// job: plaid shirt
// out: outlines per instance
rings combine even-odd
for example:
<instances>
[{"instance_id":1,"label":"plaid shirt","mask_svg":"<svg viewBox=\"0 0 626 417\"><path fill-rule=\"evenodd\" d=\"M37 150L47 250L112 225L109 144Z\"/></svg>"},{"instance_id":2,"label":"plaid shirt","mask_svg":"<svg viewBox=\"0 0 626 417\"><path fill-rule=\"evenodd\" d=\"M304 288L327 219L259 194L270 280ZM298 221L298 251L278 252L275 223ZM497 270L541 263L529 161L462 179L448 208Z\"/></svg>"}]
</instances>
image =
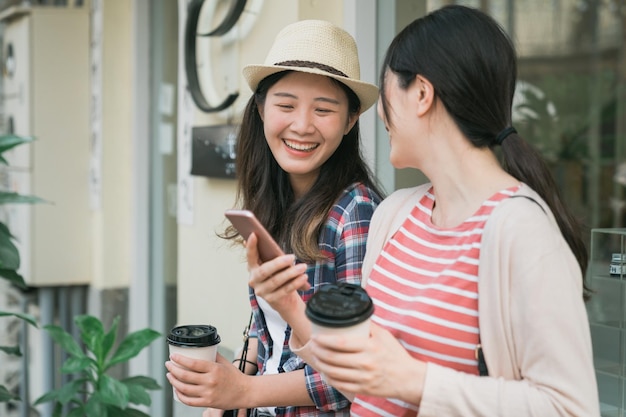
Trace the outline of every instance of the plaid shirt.
<instances>
[{"instance_id":1,"label":"plaid shirt","mask_svg":"<svg viewBox=\"0 0 626 417\"><path fill-rule=\"evenodd\" d=\"M307 266L307 272L311 289L305 292L299 292L306 303L322 284L340 282L361 283L361 267L365 252L367 235L372 214L381 200L375 191L358 182L347 188L332 208L319 236L319 247L326 259ZM308 407L276 407L277 416L350 416L350 403L344 396L324 382L321 375L290 350L288 345L292 328L287 327L280 362L279 372L287 372L304 368L307 389L316 406ZM255 319L250 334L259 338L258 351L259 374L264 374L266 363L272 355L274 346L269 333L263 312L259 307L254 293L251 288L250 296L251 304Z\"/></svg>"}]
</instances>

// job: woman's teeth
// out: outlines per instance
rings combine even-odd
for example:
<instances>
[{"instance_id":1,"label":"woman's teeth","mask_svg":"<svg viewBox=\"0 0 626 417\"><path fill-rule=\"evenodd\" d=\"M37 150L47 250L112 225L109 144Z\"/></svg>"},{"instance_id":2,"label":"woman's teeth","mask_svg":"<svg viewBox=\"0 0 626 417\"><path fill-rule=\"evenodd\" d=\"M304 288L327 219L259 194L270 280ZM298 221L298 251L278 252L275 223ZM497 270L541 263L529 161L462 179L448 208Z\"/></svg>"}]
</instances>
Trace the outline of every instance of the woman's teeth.
<instances>
[{"instance_id":1,"label":"woman's teeth","mask_svg":"<svg viewBox=\"0 0 626 417\"><path fill-rule=\"evenodd\" d=\"M298 142L294 142L283 140L286 146L292 149L300 151L311 151L319 146L319 144L303 144Z\"/></svg>"}]
</instances>

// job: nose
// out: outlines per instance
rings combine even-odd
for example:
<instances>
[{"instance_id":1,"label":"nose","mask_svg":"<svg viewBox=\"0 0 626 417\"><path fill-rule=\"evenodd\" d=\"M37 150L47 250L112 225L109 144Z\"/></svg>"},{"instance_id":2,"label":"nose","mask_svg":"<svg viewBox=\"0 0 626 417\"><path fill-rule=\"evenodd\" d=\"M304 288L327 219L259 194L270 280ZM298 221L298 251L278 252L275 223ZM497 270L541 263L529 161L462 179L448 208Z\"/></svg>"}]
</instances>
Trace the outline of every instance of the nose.
<instances>
[{"instance_id":1,"label":"nose","mask_svg":"<svg viewBox=\"0 0 626 417\"><path fill-rule=\"evenodd\" d=\"M296 133L300 135L304 135L313 133L315 131L314 118L313 114L309 111L302 109L303 110L294 113L294 118L290 126L292 130Z\"/></svg>"}]
</instances>

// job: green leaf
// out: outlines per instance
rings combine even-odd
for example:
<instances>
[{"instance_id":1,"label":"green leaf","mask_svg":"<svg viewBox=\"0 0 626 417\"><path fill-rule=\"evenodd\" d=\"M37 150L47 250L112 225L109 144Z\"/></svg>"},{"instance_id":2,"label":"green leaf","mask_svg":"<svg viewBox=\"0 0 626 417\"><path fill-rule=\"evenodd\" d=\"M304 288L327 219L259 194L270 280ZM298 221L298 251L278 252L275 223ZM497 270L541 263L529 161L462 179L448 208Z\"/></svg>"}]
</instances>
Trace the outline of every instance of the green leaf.
<instances>
[{"instance_id":1,"label":"green leaf","mask_svg":"<svg viewBox=\"0 0 626 417\"><path fill-rule=\"evenodd\" d=\"M104 358L102 354L102 345L104 337L104 329L100 320L95 317L88 315L82 315L75 318L75 322L81 331L81 338L89 351L93 352L97 362L100 363L104 363Z\"/></svg>"},{"instance_id":2,"label":"green leaf","mask_svg":"<svg viewBox=\"0 0 626 417\"><path fill-rule=\"evenodd\" d=\"M143 376L135 376L131 377L122 379L122 383L130 384L139 385L146 389L151 390L157 390L162 388L155 379L149 377Z\"/></svg>"},{"instance_id":3,"label":"green leaf","mask_svg":"<svg viewBox=\"0 0 626 417\"><path fill-rule=\"evenodd\" d=\"M20 346L0 346L0 351L10 355L17 356L21 357L22 355L20 348Z\"/></svg>"},{"instance_id":4,"label":"green leaf","mask_svg":"<svg viewBox=\"0 0 626 417\"><path fill-rule=\"evenodd\" d=\"M77 396L84 385L85 379L80 379L74 380L62 386L62 387L58 392L57 401L64 405L69 403L73 399Z\"/></svg>"},{"instance_id":5,"label":"green leaf","mask_svg":"<svg viewBox=\"0 0 626 417\"><path fill-rule=\"evenodd\" d=\"M15 312L6 312L0 311L0 317L5 316L14 316L26 321L30 324L35 327L38 327L36 320L33 315L23 313Z\"/></svg>"},{"instance_id":6,"label":"green leaf","mask_svg":"<svg viewBox=\"0 0 626 417\"><path fill-rule=\"evenodd\" d=\"M107 410L106 406L102 401L98 392L94 392L89 398L85 407L84 416L95 417L107 417Z\"/></svg>"},{"instance_id":7,"label":"green leaf","mask_svg":"<svg viewBox=\"0 0 626 417\"><path fill-rule=\"evenodd\" d=\"M0 204L28 204L47 203L47 201L39 197L31 195L24 195L14 192L0 191Z\"/></svg>"},{"instance_id":8,"label":"green leaf","mask_svg":"<svg viewBox=\"0 0 626 417\"><path fill-rule=\"evenodd\" d=\"M102 352L104 359L108 356L110 351L113 346L117 336L118 329L120 317L118 316L114 318L113 322L109 331L106 335L103 341L102 346Z\"/></svg>"},{"instance_id":9,"label":"green leaf","mask_svg":"<svg viewBox=\"0 0 626 417\"><path fill-rule=\"evenodd\" d=\"M2 385L0 385L0 402L6 402L14 400L20 401L20 397L14 395L9 391L8 391L6 387Z\"/></svg>"},{"instance_id":10,"label":"green leaf","mask_svg":"<svg viewBox=\"0 0 626 417\"><path fill-rule=\"evenodd\" d=\"M54 407L52 417L62 417L63 405L61 404L62 403L56 402Z\"/></svg>"},{"instance_id":11,"label":"green leaf","mask_svg":"<svg viewBox=\"0 0 626 417\"><path fill-rule=\"evenodd\" d=\"M87 415L83 406L81 406L71 410L67 415L67 417L84 417Z\"/></svg>"},{"instance_id":12,"label":"green leaf","mask_svg":"<svg viewBox=\"0 0 626 417\"><path fill-rule=\"evenodd\" d=\"M63 350L73 356L80 358L85 356L83 352L77 343L70 334L66 332L61 328L57 326L53 325L47 325L43 327L49 334L53 340L61 346Z\"/></svg>"},{"instance_id":13,"label":"green leaf","mask_svg":"<svg viewBox=\"0 0 626 417\"><path fill-rule=\"evenodd\" d=\"M51 390L53 391L49 391L41 396L37 399L35 401L33 405L38 405L52 401L57 401L59 394L59 390Z\"/></svg>"},{"instance_id":14,"label":"green leaf","mask_svg":"<svg viewBox=\"0 0 626 417\"><path fill-rule=\"evenodd\" d=\"M19 269L20 263L20 259L19 252L12 240L12 237L8 234L4 233L0 231L0 268L10 270L15 270Z\"/></svg>"},{"instance_id":15,"label":"green leaf","mask_svg":"<svg viewBox=\"0 0 626 417\"><path fill-rule=\"evenodd\" d=\"M105 374L102 375L98 384L98 389L101 401L104 403L119 407L123 409L128 406L129 398L129 391L127 386L120 381Z\"/></svg>"},{"instance_id":16,"label":"green leaf","mask_svg":"<svg viewBox=\"0 0 626 417\"><path fill-rule=\"evenodd\" d=\"M161 334L151 329L143 329L130 334L121 342L114 355L108 363L105 370L118 363L124 362L134 357L140 353L140 351L146 347L155 340L161 336Z\"/></svg>"},{"instance_id":17,"label":"green leaf","mask_svg":"<svg viewBox=\"0 0 626 417\"><path fill-rule=\"evenodd\" d=\"M61 372L69 374L75 373L82 372L86 370L92 366L97 371L97 366L93 359L86 356L81 357L77 357L71 356L66 360L61 369Z\"/></svg>"},{"instance_id":18,"label":"green leaf","mask_svg":"<svg viewBox=\"0 0 626 417\"><path fill-rule=\"evenodd\" d=\"M151 397L146 389L139 385L130 384L126 384L129 392L129 403L149 406L151 403Z\"/></svg>"},{"instance_id":19,"label":"green leaf","mask_svg":"<svg viewBox=\"0 0 626 417\"><path fill-rule=\"evenodd\" d=\"M10 134L6 134L4 135L0 135L0 154L1 154L14 147L25 143L29 143L35 140L33 137L21 136Z\"/></svg>"},{"instance_id":20,"label":"green leaf","mask_svg":"<svg viewBox=\"0 0 626 417\"><path fill-rule=\"evenodd\" d=\"M22 289L27 289L28 287L23 278L17 271L20 264L20 257L18 249L13 242L14 237L4 223L0 222L0 276L5 278L18 287Z\"/></svg>"},{"instance_id":21,"label":"green leaf","mask_svg":"<svg viewBox=\"0 0 626 417\"><path fill-rule=\"evenodd\" d=\"M8 227L5 223L0 222L0 233L4 234L12 238L14 238Z\"/></svg>"},{"instance_id":22,"label":"green leaf","mask_svg":"<svg viewBox=\"0 0 626 417\"><path fill-rule=\"evenodd\" d=\"M0 267L0 276L8 280L12 284L23 290L27 290L28 286L25 282L23 277L13 269L6 269Z\"/></svg>"}]
</instances>

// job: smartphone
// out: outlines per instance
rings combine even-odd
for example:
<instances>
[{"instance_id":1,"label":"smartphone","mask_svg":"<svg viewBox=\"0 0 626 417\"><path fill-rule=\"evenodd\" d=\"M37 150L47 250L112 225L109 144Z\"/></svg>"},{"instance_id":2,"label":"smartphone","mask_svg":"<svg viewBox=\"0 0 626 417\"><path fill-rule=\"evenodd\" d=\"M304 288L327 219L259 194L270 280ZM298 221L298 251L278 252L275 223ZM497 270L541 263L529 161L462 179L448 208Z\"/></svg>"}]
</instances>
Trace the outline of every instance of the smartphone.
<instances>
[{"instance_id":1,"label":"smartphone","mask_svg":"<svg viewBox=\"0 0 626 417\"><path fill-rule=\"evenodd\" d=\"M252 232L257 236L257 245L259 256L262 262L266 262L284 254L282 250L270 234L258 220L252 212L248 210L242 210L230 209L225 212L225 215L246 241Z\"/></svg>"}]
</instances>

